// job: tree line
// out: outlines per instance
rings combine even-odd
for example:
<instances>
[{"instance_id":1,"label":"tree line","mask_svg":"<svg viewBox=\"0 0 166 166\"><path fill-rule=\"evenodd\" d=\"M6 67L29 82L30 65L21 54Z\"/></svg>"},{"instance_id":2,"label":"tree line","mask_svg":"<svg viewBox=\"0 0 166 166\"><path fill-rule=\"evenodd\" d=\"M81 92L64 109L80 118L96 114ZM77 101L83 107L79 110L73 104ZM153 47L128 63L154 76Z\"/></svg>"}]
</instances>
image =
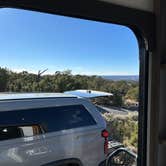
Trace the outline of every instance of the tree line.
<instances>
[{"instance_id":1,"label":"tree line","mask_svg":"<svg viewBox=\"0 0 166 166\"><path fill-rule=\"evenodd\" d=\"M17 73L5 68L0 68L0 92L62 92L71 90L82 89L88 89L102 91L106 92L113 93L113 105L117 106L121 106L124 104L124 100L126 99L130 99L136 101L138 101L138 82L130 81L119 81L107 80L99 76L95 76L79 75L80 74L74 75L72 74L71 70L61 71L57 71L53 74L44 75L40 75L24 71Z\"/></svg>"}]
</instances>

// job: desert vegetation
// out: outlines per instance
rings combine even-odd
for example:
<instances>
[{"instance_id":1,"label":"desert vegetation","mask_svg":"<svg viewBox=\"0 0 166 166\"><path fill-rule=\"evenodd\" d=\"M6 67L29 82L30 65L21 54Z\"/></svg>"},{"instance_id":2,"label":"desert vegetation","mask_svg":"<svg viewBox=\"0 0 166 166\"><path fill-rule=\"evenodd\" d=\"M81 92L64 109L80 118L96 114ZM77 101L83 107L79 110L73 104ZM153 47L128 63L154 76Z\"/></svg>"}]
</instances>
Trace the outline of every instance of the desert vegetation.
<instances>
[{"instance_id":1,"label":"desert vegetation","mask_svg":"<svg viewBox=\"0 0 166 166\"><path fill-rule=\"evenodd\" d=\"M111 104L115 106L121 107L122 106L128 106L130 103L130 101L138 102L138 82L134 81L119 81L107 80L99 76L75 75L74 76L70 70L62 71L57 71L53 74L43 75L31 73L26 72L28 71L23 71L19 73L17 73L5 68L0 68L0 92L62 92L70 90L81 89L88 89L102 91L106 92L113 93L112 103Z\"/></svg>"},{"instance_id":2,"label":"desert vegetation","mask_svg":"<svg viewBox=\"0 0 166 166\"><path fill-rule=\"evenodd\" d=\"M102 114L105 119L107 123L107 130L108 130L112 140L118 141L131 149L136 152L137 152L138 140L138 112L131 112L126 115L121 115L109 113Z\"/></svg>"}]
</instances>

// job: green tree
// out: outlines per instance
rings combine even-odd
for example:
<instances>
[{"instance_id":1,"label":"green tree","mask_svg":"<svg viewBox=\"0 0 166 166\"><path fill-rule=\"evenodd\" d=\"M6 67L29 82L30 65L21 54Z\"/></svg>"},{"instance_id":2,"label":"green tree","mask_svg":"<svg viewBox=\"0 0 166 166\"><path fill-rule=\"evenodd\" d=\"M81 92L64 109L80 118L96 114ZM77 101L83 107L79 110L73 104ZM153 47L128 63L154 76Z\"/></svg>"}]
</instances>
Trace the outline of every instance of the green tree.
<instances>
[{"instance_id":1,"label":"green tree","mask_svg":"<svg viewBox=\"0 0 166 166\"><path fill-rule=\"evenodd\" d=\"M8 72L6 69L2 68L0 68L0 92L2 92L6 91L9 77Z\"/></svg>"},{"instance_id":2,"label":"green tree","mask_svg":"<svg viewBox=\"0 0 166 166\"><path fill-rule=\"evenodd\" d=\"M113 96L112 105L119 107L120 107L124 104L123 103L122 95L120 94L121 93L116 90L113 91Z\"/></svg>"},{"instance_id":3,"label":"green tree","mask_svg":"<svg viewBox=\"0 0 166 166\"><path fill-rule=\"evenodd\" d=\"M76 75L72 75L72 74L71 70L60 71L56 71L55 74L51 75L41 75L39 79L37 74L33 74L26 71L25 71L18 73L13 72L3 68L0 68L0 91L21 92L62 92L70 90L81 89L88 89L113 93L112 104L112 105L117 106L121 106L125 104L124 99L130 98L131 99L138 100L138 82L126 81L115 81L103 79L103 78L98 76ZM104 99L100 99L104 101L100 103L105 103Z\"/></svg>"},{"instance_id":4,"label":"green tree","mask_svg":"<svg viewBox=\"0 0 166 166\"><path fill-rule=\"evenodd\" d=\"M138 86L130 89L129 89L125 97L125 98L130 99L137 101L138 101L139 95L139 87Z\"/></svg>"}]
</instances>

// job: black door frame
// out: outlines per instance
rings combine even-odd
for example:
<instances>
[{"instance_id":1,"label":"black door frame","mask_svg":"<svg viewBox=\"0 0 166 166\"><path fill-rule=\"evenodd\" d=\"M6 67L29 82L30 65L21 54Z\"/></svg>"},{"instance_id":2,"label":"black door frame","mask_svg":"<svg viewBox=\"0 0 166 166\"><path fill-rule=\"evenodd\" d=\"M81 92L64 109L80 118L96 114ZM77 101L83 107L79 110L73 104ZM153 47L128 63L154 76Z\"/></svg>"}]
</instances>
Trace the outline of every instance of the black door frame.
<instances>
[{"instance_id":1,"label":"black door frame","mask_svg":"<svg viewBox=\"0 0 166 166\"><path fill-rule=\"evenodd\" d=\"M67 16L85 19L117 24L126 26L130 28L135 34L137 38L139 46L140 64L140 91L139 122L139 137L138 160L138 166L146 166L147 138L147 116L148 94L148 79L149 73L148 75L149 52L152 52L155 47L154 38L155 40L155 28L154 30L155 25L154 14L144 11L133 9L112 4L106 2L91 0L93 1L83 0L25 0L0 0L0 5L2 8L5 7L23 9L49 13Z\"/></svg>"}]
</instances>

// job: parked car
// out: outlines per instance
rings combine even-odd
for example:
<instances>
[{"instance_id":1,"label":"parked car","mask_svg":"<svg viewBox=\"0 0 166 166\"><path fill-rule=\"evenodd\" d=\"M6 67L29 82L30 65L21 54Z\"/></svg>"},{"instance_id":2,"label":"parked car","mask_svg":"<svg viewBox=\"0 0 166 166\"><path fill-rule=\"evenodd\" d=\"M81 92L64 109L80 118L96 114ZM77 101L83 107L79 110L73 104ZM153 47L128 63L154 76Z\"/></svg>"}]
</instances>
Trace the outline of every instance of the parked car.
<instances>
[{"instance_id":1,"label":"parked car","mask_svg":"<svg viewBox=\"0 0 166 166\"><path fill-rule=\"evenodd\" d=\"M64 94L32 93L27 94L0 94L0 165L3 166L94 166L105 165L105 161L108 150L108 134L106 130L106 123L94 105L86 99Z\"/></svg>"},{"instance_id":2,"label":"parked car","mask_svg":"<svg viewBox=\"0 0 166 166\"><path fill-rule=\"evenodd\" d=\"M108 141L107 144L105 144L107 151L107 158L105 162L103 162L103 165L106 166L136 166L137 164L137 155L131 151L129 149L125 148L123 144L114 140L113 141L110 134L110 137L106 131L107 138L106 136L106 140ZM72 91L67 91L64 93L72 95L77 95L78 97L82 97L88 99L86 100L96 99L100 97L106 97L114 95L112 94L99 91L87 90L76 90ZM98 105L95 104L97 111L103 114L104 113L110 112L110 110L102 106ZM116 110L111 110L113 112L117 111L115 112L126 114L126 112L121 110L120 111Z\"/></svg>"}]
</instances>

